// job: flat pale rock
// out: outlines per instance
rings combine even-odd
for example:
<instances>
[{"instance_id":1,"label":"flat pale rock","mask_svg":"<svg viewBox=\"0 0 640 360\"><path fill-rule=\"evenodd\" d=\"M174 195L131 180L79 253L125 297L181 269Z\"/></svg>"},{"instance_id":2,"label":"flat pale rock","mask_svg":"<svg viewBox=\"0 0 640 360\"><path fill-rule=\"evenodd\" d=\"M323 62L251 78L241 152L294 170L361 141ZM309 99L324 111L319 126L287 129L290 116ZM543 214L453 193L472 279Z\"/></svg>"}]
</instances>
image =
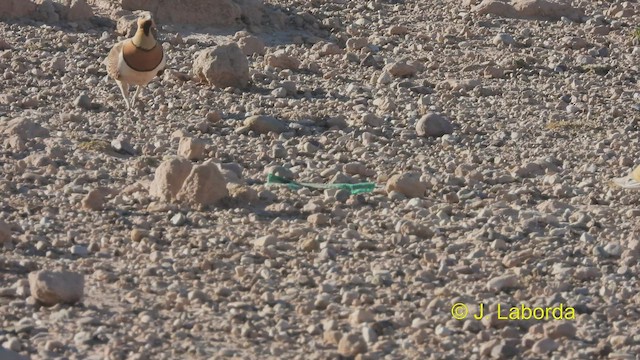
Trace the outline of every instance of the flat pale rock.
<instances>
[{"instance_id":1,"label":"flat pale rock","mask_svg":"<svg viewBox=\"0 0 640 360\"><path fill-rule=\"evenodd\" d=\"M48 306L60 303L72 304L81 300L84 290L84 274L64 271L51 271L43 270L30 273L28 278L30 286L31 296L41 303Z\"/></svg>"}]
</instances>

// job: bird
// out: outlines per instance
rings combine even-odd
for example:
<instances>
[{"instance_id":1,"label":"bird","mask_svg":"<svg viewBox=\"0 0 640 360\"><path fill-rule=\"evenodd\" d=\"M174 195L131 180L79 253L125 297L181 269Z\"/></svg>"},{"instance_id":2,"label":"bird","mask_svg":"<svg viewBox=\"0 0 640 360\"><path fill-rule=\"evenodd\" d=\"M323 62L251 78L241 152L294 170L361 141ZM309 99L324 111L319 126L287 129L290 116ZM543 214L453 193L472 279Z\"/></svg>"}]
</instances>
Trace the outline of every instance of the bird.
<instances>
[{"instance_id":1,"label":"bird","mask_svg":"<svg viewBox=\"0 0 640 360\"><path fill-rule=\"evenodd\" d=\"M124 40L119 42L112 47L108 55L103 62L106 67L108 76L114 79L120 89L128 110L134 106L142 88L144 87L156 77L162 75L166 66L166 57L161 43L156 40L151 30L156 30L155 23L151 14L146 13L137 18L137 29L133 37ZM132 99L129 101L129 86L136 85L137 87Z\"/></svg>"},{"instance_id":2,"label":"bird","mask_svg":"<svg viewBox=\"0 0 640 360\"><path fill-rule=\"evenodd\" d=\"M636 190L640 190L640 164L628 175L624 177L616 178L613 179L613 184L625 189Z\"/></svg>"}]
</instances>

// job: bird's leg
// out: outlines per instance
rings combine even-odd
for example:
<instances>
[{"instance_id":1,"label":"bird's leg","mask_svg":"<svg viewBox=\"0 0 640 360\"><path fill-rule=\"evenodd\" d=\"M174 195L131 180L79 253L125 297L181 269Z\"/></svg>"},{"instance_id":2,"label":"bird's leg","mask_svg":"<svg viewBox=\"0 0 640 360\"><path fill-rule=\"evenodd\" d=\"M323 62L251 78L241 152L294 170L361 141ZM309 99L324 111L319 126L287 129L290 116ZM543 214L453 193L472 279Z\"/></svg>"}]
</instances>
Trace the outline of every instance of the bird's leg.
<instances>
[{"instance_id":1,"label":"bird's leg","mask_svg":"<svg viewBox=\"0 0 640 360\"><path fill-rule=\"evenodd\" d=\"M129 85L126 83L116 80L116 82L120 89L126 104L127 108L127 109L131 109L131 105L130 105L128 97L129 95Z\"/></svg>"},{"instance_id":2,"label":"bird's leg","mask_svg":"<svg viewBox=\"0 0 640 360\"><path fill-rule=\"evenodd\" d=\"M136 88L136 90L132 98L132 100L131 105L134 106L136 102L137 99L139 99L140 94L142 86L141 85L137 85Z\"/></svg>"}]
</instances>

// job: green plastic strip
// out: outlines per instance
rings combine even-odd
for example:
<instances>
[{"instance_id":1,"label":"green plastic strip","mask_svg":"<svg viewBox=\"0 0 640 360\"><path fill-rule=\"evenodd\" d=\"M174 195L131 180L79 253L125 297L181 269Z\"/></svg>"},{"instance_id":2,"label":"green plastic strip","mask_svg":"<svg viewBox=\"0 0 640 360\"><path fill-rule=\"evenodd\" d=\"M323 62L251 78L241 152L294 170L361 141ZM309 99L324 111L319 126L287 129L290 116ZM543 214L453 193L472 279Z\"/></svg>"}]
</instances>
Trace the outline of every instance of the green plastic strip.
<instances>
[{"instance_id":1,"label":"green plastic strip","mask_svg":"<svg viewBox=\"0 0 640 360\"><path fill-rule=\"evenodd\" d=\"M350 191L352 195L371 192L376 188L376 184L371 182L354 184L342 183L330 184L308 183L302 183L293 181L270 173L267 179L267 185L280 184L285 184L291 189L297 190L303 187L314 189L345 189Z\"/></svg>"}]
</instances>

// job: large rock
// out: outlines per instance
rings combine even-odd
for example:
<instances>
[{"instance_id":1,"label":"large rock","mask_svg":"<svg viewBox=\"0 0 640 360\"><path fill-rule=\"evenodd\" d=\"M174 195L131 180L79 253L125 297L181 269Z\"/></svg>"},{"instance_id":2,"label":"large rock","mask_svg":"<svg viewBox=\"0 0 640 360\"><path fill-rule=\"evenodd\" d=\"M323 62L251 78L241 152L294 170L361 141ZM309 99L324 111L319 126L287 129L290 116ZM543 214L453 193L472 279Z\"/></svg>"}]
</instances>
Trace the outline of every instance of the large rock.
<instances>
[{"instance_id":1,"label":"large rock","mask_svg":"<svg viewBox=\"0 0 640 360\"><path fill-rule=\"evenodd\" d=\"M116 26L116 32L128 38L133 36L137 30L137 21L139 17L146 15L153 16L152 12L139 10L120 16L117 21ZM154 33L154 37L158 34Z\"/></svg>"},{"instance_id":2,"label":"large rock","mask_svg":"<svg viewBox=\"0 0 640 360\"><path fill-rule=\"evenodd\" d=\"M484 0L472 9L480 15L492 14L503 17L542 20L549 20L553 21L565 17L578 22L584 16L584 12L580 9L572 7L570 4L565 3L553 2L545 0L515 0L510 2L502 0Z\"/></svg>"},{"instance_id":3,"label":"large rock","mask_svg":"<svg viewBox=\"0 0 640 360\"><path fill-rule=\"evenodd\" d=\"M420 119L418 121L416 125L416 131L418 135L423 137L427 136L434 137L438 137L442 136L446 134L451 134L454 130L453 126L450 121L443 116L433 112L429 112Z\"/></svg>"},{"instance_id":4,"label":"large rock","mask_svg":"<svg viewBox=\"0 0 640 360\"><path fill-rule=\"evenodd\" d=\"M15 135L16 136L23 140L26 140L39 137L43 138L49 136L49 130L43 127L39 124L28 118L20 117L9 121L5 130L4 133L9 136Z\"/></svg>"},{"instance_id":5,"label":"large rock","mask_svg":"<svg viewBox=\"0 0 640 360\"><path fill-rule=\"evenodd\" d=\"M29 281L31 294L36 300L45 305L54 305L60 303L72 304L80 301L83 295L84 287L84 274L64 271L48 271L44 270L37 272L33 272L29 274Z\"/></svg>"},{"instance_id":6,"label":"large rock","mask_svg":"<svg viewBox=\"0 0 640 360\"><path fill-rule=\"evenodd\" d=\"M471 9L479 14L491 14L496 15L501 17L512 18L517 18L518 15L514 7L509 3L498 0L485 0Z\"/></svg>"},{"instance_id":7,"label":"large rock","mask_svg":"<svg viewBox=\"0 0 640 360\"><path fill-rule=\"evenodd\" d=\"M160 198L161 200L169 202L175 200L178 193L182 187L185 180L191 172L192 168L192 164L188 159L180 157L176 157L162 162L156 170L154 179L150 186L150 195Z\"/></svg>"},{"instance_id":8,"label":"large rock","mask_svg":"<svg viewBox=\"0 0 640 360\"><path fill-rule=\"evenodd\" d=\"M11 18L24 17L29 15L35 11L37 6L33 1L27 0L0 0L0 19L6 19Z\"/></svg>"},{"instance_id":9,"label":"large rock","mask_svg":"<svg viewBox=\"0 0 640 360\"><path fill-rule=\"evenodd\" d=\"M230 44L215 46L211 48L200 51L197 55L193 65L193 74L201 81L216 86L224 88L229 87L243 88L247 86L249 79L249 64L247 58L235 42Z\"/></svg>"},{"instance_id":10,"label":"large rock","mask_svg":"<svg viewBox=\"0 0 640 360\"><path fill-rule=\"evenodd\" d=\"M47 22L70 21L76 22L85 21L94 16L93 10L86 0L36 0L37 8L33 15L34 19Z\"/></svg>"},{"instance_id":11,"label":"large rock","mask_svg":"<svg viewBox=\"0 0 640 360\"><path fill-rule=\"evenodd\" d=\"M177 200L193 205L208 206L214 204L229 194L226 185L226 181L215 163L208 162L201 165L193 166L191 172L184 182L180 190L177 195Z\"/></svg>"},{"instance_id":12,"label":"large rock","mask_svg":"<svg viewBox=\"0 0 640 360\"><path fill-rule=\"evenodd\" d=\"M406 172L408 173L399 174L392 176L388 181L386 185L386 189L387 193L394 191L400 192L406 196L411 198L416 197L423 197L427 188L427 184L420 180L420 174L413 172Z\"/></svg>"},{"instance_id":13,"label":"large rock","mask_svg":"<svg viewBox=\"0 0 640 360\"><path fill-rule=\"evenodd\" d=\"M94 15L92 8L87 4L86 0L54 0L58 4L63 5L59 12L63 20L70 21L80 21L87 20Z\"/></svg>"},{"instance_id":14,"label":"large rock","mask_svg":"<svg viewBox=\"0 0 640 360\"><path fill-rule=\"evenodd\" d=\"M193 25L222 26L228 26L243 23L256 25L260 24L263 12L263 3L259 0L183 0L179 1L171 0L120 0L123 9L132 11L137 10L147 10L153 12L157 21L161 23L172 23Z\"/></svg>"},{"instance_id":15,"label":"large rock","mask_svg":"<svg viewBox=\"0 0 640 360\"><path fill-rule=\"evenodd\" d=\"M513 3L514 8L521 17L531 19L537 19L558 20L562 17L566 17L578 22L585 13L580 9L572 7L570 3L563 3L544 0L515 0Z\"/></svg>"}]
</instances>

